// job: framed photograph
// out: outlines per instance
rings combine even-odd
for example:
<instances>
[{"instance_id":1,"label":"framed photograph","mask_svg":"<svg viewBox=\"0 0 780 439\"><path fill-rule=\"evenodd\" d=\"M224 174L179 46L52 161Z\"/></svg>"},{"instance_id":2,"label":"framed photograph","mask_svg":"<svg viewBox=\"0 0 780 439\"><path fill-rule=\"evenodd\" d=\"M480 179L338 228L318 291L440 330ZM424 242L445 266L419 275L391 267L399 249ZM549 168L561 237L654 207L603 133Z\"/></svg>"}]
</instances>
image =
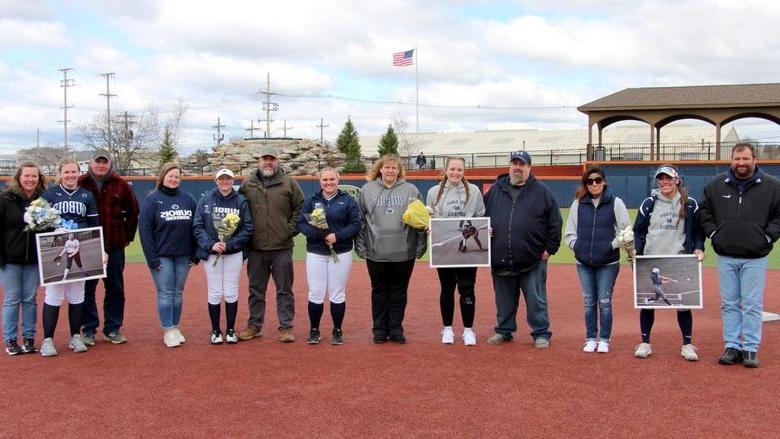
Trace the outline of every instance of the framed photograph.
<instances>
[{"instance_id":1,"label":"framed photograph","mask_svg":"<svg viewBox=\"0 0 780 439\"><path fill-rule=\"evenodd\" d=\"M703 297L701 264L694 255L662 255L644 256L640 255L635 258L633 274L634 286L634 309L660 309L664 308L687 309L699 309L703 307Z\"/></svg>"},{"instance_id":2,"label":"framed photograph","mask_svg":"<svg viewBox=\"0 0 780 439\"><path fill-rule=\"evenodd\" d=\"M41 286L53 285L106 277L105 268L102 263L104 250L102 232L102 227L85 228L38 234L36 237L39 273Z\"/></svg>"},{"instance_id":3,"label":"framed photograph","mask_svg":"<svg viewBox=\"0 0 780 439\"><path fill-rule=\"evenodd\" d=\"M454 218L432 218L430 225L429 243L430 253L430 267L489 267L491 262L490 255L490 238L487 233L490 225L490 218L484 217L458 217Z\"/></svg>"}]
</instances>

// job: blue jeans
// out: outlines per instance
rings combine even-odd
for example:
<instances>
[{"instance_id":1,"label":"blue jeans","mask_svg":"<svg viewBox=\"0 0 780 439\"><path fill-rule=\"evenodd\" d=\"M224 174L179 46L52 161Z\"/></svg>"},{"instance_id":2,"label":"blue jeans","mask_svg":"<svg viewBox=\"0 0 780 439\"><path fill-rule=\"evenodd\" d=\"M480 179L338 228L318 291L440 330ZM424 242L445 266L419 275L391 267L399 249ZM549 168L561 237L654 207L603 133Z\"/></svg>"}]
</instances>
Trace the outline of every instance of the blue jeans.
<instances>
[{"instance_id":1,"label":"blue jeans","mask_svg":"<svg viewBox=\"0 0 780 439\"><path fill-rule=\"evenodd\" d=\"M157 302L158 312L163 329L175 328L179 326L182 309L183 297L183 291L189 268L190 256L181 256L177 257L160 257L160 266L158 270L150 270L157 290Z\"/></svg>"},{"instance_id":2,"label":"blue jeans","mask_svg":"<svg viewBox=\"0 0 780 439\"><path fill-rule=\"evenodd\" d=\"M119 331L123 323L125 300L123 274L125 263L125 253L124 248L107 250L108 260L106 271L107 277L103 279L105 290L103 305L103 314L104 318L103 333L107 335L115 331ZM94 334L99 326L99 318L96 300L96 290L99 279L86 280L85 287L85 302L81 322L83 334Z\"/></svg>"},{"instance_id":3,"label":"blue jeans","mask_svg":"<svg viewBox=\"0 0 780 439\"><path fill-rule=\"evenodd\" d=\"M501 276L497 274L495 269L491 272L495 294L497 313L497 321L495 332L502 335L507 339L511 339L513 334L517 329L516 316L519 305L519 299L521 291L524 297L527 310L527 322L531 330L531 336L535 339L539 338L550 339L552 334L549 328L549 322L546 292L546 281L547 261L541 261L536 266L527 271L510 276Z\"/></svg>"},{"instance_id":4,"label":"blue jeans","mask_svg":"<svg viewBox=\"0 0 780 439\"><path fill-rule=\"evenodd\" d=\"M767 257L752 259L736 258L718 255L718 276L721 299L721 312L723 323L723 337L725 346L751 352L757 352L762 337L762 317L763 295L766 279Z\"/></svg>"},{"instance_id":5,"label":"blue jeans","mask_svg":"<svg viewBox=\"0 0 780 439\"><path fill-rule=\"evenodd\" d=\"M18 265L14 264L8 264L0 272L4 291L3 310L2 316L3 322L3 341L18 340L17 335L20 304L22 312L22 337L31 339L35 338L37 308L36 295L39 284L39 276L37 264Z\"/></svg>"},{"instance_id":6,"label":"blue jeans","mask_svg":"<svg viewBox=\"0 0 780 439\"><path fill-rule=\"evenodd\" d=\"M619 272L619 263L610 264L601 266L590 266L577 263L577 271L581 286L584 304L584 313L587 339L594 339L598 336L602 340L609 340L612 328L612 309L611 304L614 285ZM601 325L599 332L598 325L599 321Z\"/></svg>"}]
</instances>

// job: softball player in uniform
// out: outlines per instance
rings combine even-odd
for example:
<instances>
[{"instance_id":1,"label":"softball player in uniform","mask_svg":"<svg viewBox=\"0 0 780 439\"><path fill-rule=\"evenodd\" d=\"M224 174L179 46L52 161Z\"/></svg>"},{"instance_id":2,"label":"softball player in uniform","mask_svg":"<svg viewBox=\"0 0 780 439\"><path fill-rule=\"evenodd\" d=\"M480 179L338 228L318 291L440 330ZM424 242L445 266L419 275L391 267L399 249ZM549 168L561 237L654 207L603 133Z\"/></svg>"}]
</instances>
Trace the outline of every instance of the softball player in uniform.
<instances>
[{"instance_id":1,"label":"softball player in uniform","mask_svg":"<svg viewBox=\"0 0 780 439\"><path fill-rule=\"evenodd\" d=\"M61 260L64 255L66 258L66 262L65 269L63 273L63 280L66 280L69 273L72 267L72 264L75 260L76 266L80 269L82 274L87 275L82 265L80 254L80 242L72 233L68 235L68 239L65 243L62 252L54 260Z\"/></svg>"},{"instance_id":2,"label":"softball player in uniform","mask_svg":"<svg viewBox=\"0 0 780 439\"><path fill-rule=\"evenodd\" d=\"M48 201L53 209L57 210L64 222L68 222L75 228L95 227L99 226L97 207L95 199L92 193L78 186L79 168L74 160L66 159L59 164L59 184L48 189L42 194L42 198ZM41 356L57 356L57 352L53 339L58 319L60 306L65 299L69 302L68 313L71 338L68 347L76 352L84 352L88 350L80 333L80 323L84 299L84 289L85 281L75 281L69 283L46 286L42 320L44 332L44 339L40 349ZM67 242L64 251L70 255ZM67 276L69 268L66 268L63 279ZM72 242L69 247L74 248ZM81 266L78 260L77 265Z\"/></svg>"},{"instance_id":3,"label":"softball player in uniform","mask_svg":"<svg viewBox=\"0 0 780 439\"><path fill-rule=\"evenodd\" d=\"M238 305L239 278L243 260L243 250L248 246L254 231L250 209L247 198L233 189L234 173L228 169L220 169L215 177L217 187L205 194L198 203L193 223L193 230L198 246L196 256L206 262L204 266L207 282L207 293L208 309L212 327L210 342L214 344L223 344L223 337L220 326L220 305L224 297L225 304L226 326L224 341L230 344L237 343L238 339L234 329ZM236 230L222 242L216 229L223 218L230 213L238 215L240 219Z\"/></svg>"}]
</instances>

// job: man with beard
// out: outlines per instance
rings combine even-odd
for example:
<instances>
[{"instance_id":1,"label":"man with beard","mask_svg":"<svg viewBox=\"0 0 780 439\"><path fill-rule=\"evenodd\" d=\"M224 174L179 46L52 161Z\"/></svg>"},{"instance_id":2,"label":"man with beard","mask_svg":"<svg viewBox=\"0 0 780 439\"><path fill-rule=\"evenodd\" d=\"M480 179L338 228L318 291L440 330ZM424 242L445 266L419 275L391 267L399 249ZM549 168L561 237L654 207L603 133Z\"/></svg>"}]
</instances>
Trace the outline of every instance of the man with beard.
<instances>
[{"instance_id":1,"label":"man with beard","mask_svg":"<svg viewBox=\"0 0 780 439\"><path fill-rule=\"evenodd\" d=\"M486 342L490 344L499 344L511 341L517 328L516 319L520 293L524 295L527 311L527 320L536 348L548 348L551 335L547 306L546 281L547 259L558 250L560 244L562 220L557 203L551 190L531 173L531 156L525 151L514 151L510 157L509 174L500 175L485 196L486 216L491 217L491 265L497 312L497 322L494 333Z\"/></svg>"},{"instance_id":2,"label":"man with beard","mask_svg":"<svg viewBox=\"0 0 780 439\"><path fill-rule=\"evenodd\" d=\"M718 275L725 350L719 360L719 364L728 365L742 362L744 367L759 367L757 353L762 333L762 314L763 292L766 280L767 258L775 242L780 236L780 182L764 172L756 165L755 150L750 143L737 143L732 149L732 157L729 171L713 178L704 188L704 199L700 207L700 219L703 232L710 238L713 248L718 255Z\"/></svg>"},{"instance_id":3,"label":"man with beard","mask_svg":"<svg viewBox=\"0 0 780 439\"><path fill-rule=\"evenodd\" d=\"M239 339L247 341L260 336L263 328L266 302L266 293L269 277L273 276L276 292L277 313L279 322L280 341L289 343L295 340L292 330L295 311L293 291L293 264L292 257L293 237L298 233L296 224L301 206L304 200L302 192L296 181L285 175L278 160L279 153L276 147L264 146L258 160L258 170L247 177L239 191L248 198L254 229L248 256L247 270L249 279L249 316L247 328L239 334Z\"/></svg>"}]
</instances>

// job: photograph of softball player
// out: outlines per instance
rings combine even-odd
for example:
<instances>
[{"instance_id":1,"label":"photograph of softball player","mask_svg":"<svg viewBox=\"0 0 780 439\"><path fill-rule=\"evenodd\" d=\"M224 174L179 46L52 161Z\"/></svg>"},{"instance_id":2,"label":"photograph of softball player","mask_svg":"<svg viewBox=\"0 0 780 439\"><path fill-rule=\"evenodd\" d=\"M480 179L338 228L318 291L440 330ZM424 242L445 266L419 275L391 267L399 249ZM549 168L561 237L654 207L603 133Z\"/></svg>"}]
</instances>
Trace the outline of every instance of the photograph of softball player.
<instances>
[{"instance_id":1,"label":"photograph of softball player","mask_svg":"<svg viewBox=\"0 0 780 439\"><path fill-rule=\"evenodd\" d=\"M490 240L487 236L490 220L486 217L455 217L451 218L432 218L430 229L430 267L471 267L490 266ZM484 239L480 240L480 234Z\"/></svg>"},{"instance_id":2,"label":"photograph of softball player","mask_svg":"<svg viewBox=\"0 0 780 439\"><path fill-rule=\"evenodd\" d=\"M467 248L466 244L468 239L471 238L475 241L480 251L487 251L487 249L483 248L481 243L479 239L479 232L477 228L473 224L471 220L462 220L459 225L459 230L461 231L462 237L461 241L458 248L459 252L466 252Z\"/></svg>"},{"instance_id":3,"label":"photograph of softball player","mask_svg":"<svg viewBox=\"0 0 780 439\"><path fill-rule=\"evenodd\" d=\"M79 269L80 269L82 276L86 276L86 272L83 267L81 260L81 256L79 252L80 246L80 242L73 233L69 233L63 248L59 255L55 256L54 262L59 264L59 263L65 255L65 267L62 279L66 280L71 269L73 263L74 261Z\"/></svg>"},{"instance_id":4,"label":"photograph of softball player","mask_svg":"<svg viewBox=\"0 0 780 439\"><path fill-rule=\"evenodd\" d=\"M636 309L649 308L662 308L689 309L702 308L702 291L700 263L695 255L683 254L661 256L657 255L649 256L638 255L636 261L633 274L634 282L634 303Z\"/></svg>"},{"instance_id":5,"label":"photograph of softball player","mask_svg":"<svg viewBox=\"0 0 780 439\"><path fill-rule=\"evenodd\" d=\"M102 238L102 229L98 227L73 230L61 230L57 232L39 234L39 270L42 286L51 285L104 277L104 268L102 262L103 243Z\"/></svg>"}]
</instances>

